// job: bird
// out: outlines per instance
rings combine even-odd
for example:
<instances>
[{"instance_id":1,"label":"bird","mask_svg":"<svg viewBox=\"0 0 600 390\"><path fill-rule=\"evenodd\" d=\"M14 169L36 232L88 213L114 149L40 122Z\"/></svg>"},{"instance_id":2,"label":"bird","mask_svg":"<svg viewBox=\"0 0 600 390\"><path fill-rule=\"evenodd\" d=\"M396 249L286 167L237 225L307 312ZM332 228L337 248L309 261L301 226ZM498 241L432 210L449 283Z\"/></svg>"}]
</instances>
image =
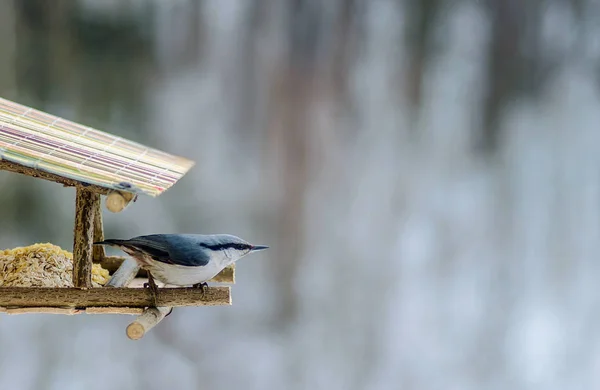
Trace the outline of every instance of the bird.
<instances>
[{"instance_id":1,"label":"bird","mask_svg":"<svg viewBox=\"0 0 600 390\"><path fill-rule=\"evenodd\" d=\"M154 278L166 284L177 286L190 286L202 288L204 292L207 285L206 281L210 280L226 267L247 255L251 253L264 250L270 247L262 245L253 245L238 237L228 234L152 234L134 237L130 239L106 239L92 244L97 245L105 245L119 248L133 258L148 273L148 283L144 285L152 290L155 304L158 291Z\"/></svg>"}]
</instances>

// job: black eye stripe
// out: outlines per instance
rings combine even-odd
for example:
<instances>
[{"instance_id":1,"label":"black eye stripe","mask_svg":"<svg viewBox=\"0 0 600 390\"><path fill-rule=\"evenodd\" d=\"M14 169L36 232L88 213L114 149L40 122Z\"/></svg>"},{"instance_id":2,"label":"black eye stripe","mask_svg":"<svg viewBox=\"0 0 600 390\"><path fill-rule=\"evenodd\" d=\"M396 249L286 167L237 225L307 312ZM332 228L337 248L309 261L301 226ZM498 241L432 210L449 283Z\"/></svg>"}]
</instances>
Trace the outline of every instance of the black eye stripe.
<instances>
[{"instance_id":1,"label":"black eye stripe","mask_svg":"<svg viewBox=\"0 0 600 390\"><path fill-rule=\"evenodd\" d=\"M199 245L204 248L209 249L215 251L230 249L234 249L242 251L247 250L251 248L251 246L247 244L233 243L219 244L209 245L211 244L200 243Z\"/></svg>"}]
</instances>

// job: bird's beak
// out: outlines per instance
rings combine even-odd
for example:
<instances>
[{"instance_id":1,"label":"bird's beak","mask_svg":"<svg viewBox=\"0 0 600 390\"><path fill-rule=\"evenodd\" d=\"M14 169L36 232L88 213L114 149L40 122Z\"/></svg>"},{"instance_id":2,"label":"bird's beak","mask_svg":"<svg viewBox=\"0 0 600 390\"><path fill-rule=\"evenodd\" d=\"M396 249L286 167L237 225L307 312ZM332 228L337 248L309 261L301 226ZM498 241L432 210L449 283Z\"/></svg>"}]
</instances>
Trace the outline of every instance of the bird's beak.
<instances>
[{"instance_id":1,"label":"bird's beak","mask_svg":"<svg viewBox=\"0 0 600 390\"><path fill-rule=\"evenodd\" d=\"M255 245L257 246L253 246L250 250L251 252L264 250L270 248L267 246Z\"/></svg>"}]
</instances>

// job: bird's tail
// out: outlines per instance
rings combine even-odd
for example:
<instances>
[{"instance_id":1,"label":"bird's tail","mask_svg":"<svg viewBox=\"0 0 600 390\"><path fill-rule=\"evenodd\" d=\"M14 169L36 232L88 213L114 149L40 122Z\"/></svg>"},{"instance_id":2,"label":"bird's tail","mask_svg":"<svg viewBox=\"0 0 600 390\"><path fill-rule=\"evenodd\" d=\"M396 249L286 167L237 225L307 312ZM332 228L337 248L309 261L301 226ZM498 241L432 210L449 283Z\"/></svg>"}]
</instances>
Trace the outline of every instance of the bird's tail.
<instances>
[{"instance_id":1,"label":"bird's tail","mask_svg":"<svg viewBox=\"0 0 600 390\"><path fill-rule=\"evenodd\" d=\"M102 245L115 246L119 247L124 245L127 244L128 240L110 239L106 239L106 240L99 242L95 242L92 244L97 245Z\"/></svg>"}]
</instances>

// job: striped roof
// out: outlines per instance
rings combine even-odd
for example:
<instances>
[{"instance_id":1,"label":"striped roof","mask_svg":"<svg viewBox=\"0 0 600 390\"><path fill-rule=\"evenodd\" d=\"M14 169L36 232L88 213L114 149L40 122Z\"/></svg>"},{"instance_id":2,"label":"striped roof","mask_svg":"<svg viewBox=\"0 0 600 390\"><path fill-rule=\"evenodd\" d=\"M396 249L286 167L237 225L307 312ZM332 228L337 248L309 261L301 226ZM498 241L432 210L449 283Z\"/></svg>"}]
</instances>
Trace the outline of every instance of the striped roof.
<instances>
[{"instance_id":1,"label":"striped roof","mask_svg":"<svg viewBox=\"0 0 600 390\"><path fill-rule=\"evenodd\" d=\"M176 156L85 126L0 98L0 160L4 159L27 167L36 169L81 182L100 186L105 188L157 196L172 186L193 166L194 162L185 158Z\"/></svg>"}]
</instances>

